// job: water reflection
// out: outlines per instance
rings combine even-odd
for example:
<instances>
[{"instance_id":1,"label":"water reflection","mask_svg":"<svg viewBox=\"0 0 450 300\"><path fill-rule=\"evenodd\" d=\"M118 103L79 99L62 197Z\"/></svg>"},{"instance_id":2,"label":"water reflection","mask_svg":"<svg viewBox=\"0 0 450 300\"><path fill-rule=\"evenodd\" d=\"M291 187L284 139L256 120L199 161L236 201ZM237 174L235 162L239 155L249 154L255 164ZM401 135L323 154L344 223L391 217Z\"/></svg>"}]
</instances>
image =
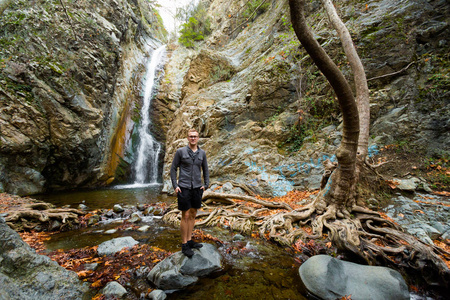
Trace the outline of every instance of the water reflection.
<instances>
[{"instance_id":1,"label":"water reflection","mask_svg":"<svg viewBox=\"0 0 450 300\"><path fill-rule=\"evenodd\" d=\"M129 205L144 204L148 204L160 202L165 202L170 203L176 200L175 198L166 194L161 194L162 186L161 184L144 184L142 185L130 185L114 187L106 189L89 190L85 190L70 192L64 192L33 196L33 198L54 204L59 207L66 205L75 208L80 204L86 205L91 210L104 208L105 209L111 209L116 204Z\"/></svg>"}]
</instances>

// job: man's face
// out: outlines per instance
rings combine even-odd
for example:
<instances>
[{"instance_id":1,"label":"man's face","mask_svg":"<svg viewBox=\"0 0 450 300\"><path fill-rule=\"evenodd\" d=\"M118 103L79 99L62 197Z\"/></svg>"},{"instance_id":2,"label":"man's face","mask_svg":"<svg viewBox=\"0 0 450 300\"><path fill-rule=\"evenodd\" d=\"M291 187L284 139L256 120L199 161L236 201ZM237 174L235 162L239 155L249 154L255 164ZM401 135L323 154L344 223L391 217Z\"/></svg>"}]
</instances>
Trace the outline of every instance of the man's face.
<instances>
[{"instance_id":1,"label":"man's face","mask_svg":"<svg viewBox=\"0 0 450 300\"><path fill-rule=\"evenodd\" d=\"M189 132L188 135L188 139L189 143L191 146L195 146L197 143L199 138L199 134L196 132Z\"/></svg>"}]
</instances>

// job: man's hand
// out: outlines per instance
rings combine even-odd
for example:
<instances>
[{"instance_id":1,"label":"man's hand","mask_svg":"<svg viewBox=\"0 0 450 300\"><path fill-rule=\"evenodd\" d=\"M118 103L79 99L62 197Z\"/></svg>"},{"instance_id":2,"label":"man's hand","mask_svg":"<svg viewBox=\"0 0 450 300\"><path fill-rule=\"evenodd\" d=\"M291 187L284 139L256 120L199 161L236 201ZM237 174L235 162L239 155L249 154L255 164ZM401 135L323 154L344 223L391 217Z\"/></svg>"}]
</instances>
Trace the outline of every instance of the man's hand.
<instances>
[{"instance_id":1,"label":"man's hand","mask_svg":"<svg viewBox=\"0 0 450 300\"><path fill-rule=\"evenodd\" d=\"M205 191L205 187L203 186L201 186L200 189L203 189L201 190Z\"/></svg>"},{"instance_id":2,"label":"man's hand","mask_svg":"<svg viewBox=\"0 0 450 300\"><path fill-rule=\"evenodd\" d=\"M180 192L181 194L181 190L180 187L178 187L175 189L175 193L178 194Z\"/></svg>"}]
</instances>

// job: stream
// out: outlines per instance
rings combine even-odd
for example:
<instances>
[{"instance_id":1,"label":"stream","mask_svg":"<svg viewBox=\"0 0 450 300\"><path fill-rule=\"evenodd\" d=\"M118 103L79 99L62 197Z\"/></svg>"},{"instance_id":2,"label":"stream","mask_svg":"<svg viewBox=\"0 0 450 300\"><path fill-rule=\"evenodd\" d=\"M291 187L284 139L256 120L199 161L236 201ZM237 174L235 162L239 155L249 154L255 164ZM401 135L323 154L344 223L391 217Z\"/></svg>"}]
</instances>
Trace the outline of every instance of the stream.
<instances>
[{"instance_id":1,"label":"stream","mask_svg":"<svg viewBox=\"0 0 450 300\"><path fill-rule=\"evenodd\" d=\"M236 241L236 232L218 228L200 228L207 233L226 242L227 246L218 248L223 257L224 266L223 270L202 279L193 286L181 291L171 291L166 299L256 299L260 298L271 299L306 299L302 294L300 279L298 272L299 264L295 262L295 257L277 246L263 240L240 236ZM135 240L173 252L180 251L180 238L179 229L163 223L159 217L144 217L136 225L140 226L149 225L151 229L146 232L140 232L136 230L124 231L118 231L112 234L105 234L106 230L117 227L122 223L120 219L102 223L96 226L55 234L46 243L46 248L50 251L58 249L68 250L94 246L111 239L124 236L132 236ZM123 206L135 206L139 204L148 204L161 202L174 203L177 198L160 193L161 185L154 184L143 188L109 189L40 195L34 198L60 206L68 205L75 208L80 204L86 205L88 210L101 209L112 209L115 204L119 204ZM227 254L227 251L231 246L234 250Z\"/></svg>"}]
</instances>

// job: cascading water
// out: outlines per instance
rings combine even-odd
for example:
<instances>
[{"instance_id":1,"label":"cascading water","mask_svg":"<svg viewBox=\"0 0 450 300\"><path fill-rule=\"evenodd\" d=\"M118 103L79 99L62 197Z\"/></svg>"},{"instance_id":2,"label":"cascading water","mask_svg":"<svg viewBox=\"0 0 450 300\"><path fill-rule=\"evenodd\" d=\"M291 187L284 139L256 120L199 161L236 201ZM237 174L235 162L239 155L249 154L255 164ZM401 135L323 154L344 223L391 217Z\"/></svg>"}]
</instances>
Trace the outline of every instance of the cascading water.
<instances>
[{"instance_id":1,"label":"cascading water","mask_svg":"<svg viewBox=\"0 0 450 300\"><path fill-rule=\"evenodd\" d=\"M151 124L150 113L150 109L155 82L156 73L163 60L166 46L161 46L160 48L156 49L147 65L147 73L144 85L144 93L143 104L141 112L141 122L138 130L139 140L140 142L136 153L137 157L135 164L135 185L150 184L158 184L158 160L161 150L161 144L151 135L149 128Z\"/></svg>"}]
</instances>

